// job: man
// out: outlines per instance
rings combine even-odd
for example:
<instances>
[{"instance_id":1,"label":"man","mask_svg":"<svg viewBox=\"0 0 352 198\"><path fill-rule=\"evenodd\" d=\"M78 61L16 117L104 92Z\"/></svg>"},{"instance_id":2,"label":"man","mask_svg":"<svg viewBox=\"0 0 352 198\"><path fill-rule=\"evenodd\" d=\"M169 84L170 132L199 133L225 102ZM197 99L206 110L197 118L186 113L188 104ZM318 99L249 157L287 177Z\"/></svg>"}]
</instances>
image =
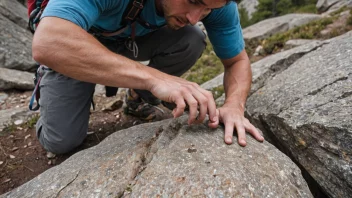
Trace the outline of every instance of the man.
<instances>
[{"instance_id":1,"label":"man","mask_svg":"<svg viewBox=\"0 0 352 198\"><path fill-rule=\"evenodd\" d=\"M50 68L46 70L40 85L41 89L41 116L37 124L37 135L44 148L50 152L58 154L67 152L81 144L87 133L90 107L92 97L96 83L114 87L126 87L132 89L127 104L131 103L129 109L136 112L156 98L177 105L173 110L173 116L178 117L182 115L186 106L190 106L188 124L200 123L209 115L209 127L214 128L222 121L225 126L225 142L231 145L234 128L238 134L238 143L242 146L246 145L245 131L249 131L259 142L264 140L257 130L244 116L245 101L251 84L251 72L249 59L244 49L244 44L236 4L225 0L147 0L140 14L140 18L155 26L167 25L155 30L147 29L138 23L134 28L130 26L120 34L111 37L97 36L98 40L86 31L92 28L112 32L121 28L121 18L130 0L50 0L43 14L33 40L33 56L36 61ZM226 98L224 105L216 110L215 102L211 93L203 89L198 85L178 77L188 70L200 56L205 46L204 35L198 27L194 26L199 20L203 21L215 51L225 67L224 83ZM149 66L145 66L137 62L144 60L150 60ZM125 39L131 35L135 35L135 42Z\"/></svg>"}]
</instances>

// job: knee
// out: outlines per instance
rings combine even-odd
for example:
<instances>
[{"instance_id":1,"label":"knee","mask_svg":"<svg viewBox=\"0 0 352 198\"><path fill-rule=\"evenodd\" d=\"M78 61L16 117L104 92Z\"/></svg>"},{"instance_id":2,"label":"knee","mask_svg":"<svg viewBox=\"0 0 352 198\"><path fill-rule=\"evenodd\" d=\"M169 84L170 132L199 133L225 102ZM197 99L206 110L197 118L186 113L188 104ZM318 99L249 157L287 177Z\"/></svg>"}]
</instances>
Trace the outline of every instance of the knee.
<instances>
[{"instance_id":1,"label":"knee","mask_svg":"<svg viewBox=\"0 0 352 198\"><path fill-rule=\"evenodd\" d=\"M37 134L39 141L44 148L46 150L55 154L63 154L71 151L75 148L81 144L86 136L86 132L82 135L74 134L74 131L72 131L71 135L64 135L68 133L66 132L68 131L61 131L64 129L57 129L54 131L49 129L42 126L37 126Z\"/></svg>"},{"instance_id":2,"label":"knee","mask_svg":"<svg viewBox=\"0 0 352 198\"><path fill-rule=\"evenodd\" d=\"M194 55L198 59L203 52L206 46L206 36L204 32L197 26L185 26L185 38L182 40L187 41L187 51Z\"/></svg>"}]
</instances>

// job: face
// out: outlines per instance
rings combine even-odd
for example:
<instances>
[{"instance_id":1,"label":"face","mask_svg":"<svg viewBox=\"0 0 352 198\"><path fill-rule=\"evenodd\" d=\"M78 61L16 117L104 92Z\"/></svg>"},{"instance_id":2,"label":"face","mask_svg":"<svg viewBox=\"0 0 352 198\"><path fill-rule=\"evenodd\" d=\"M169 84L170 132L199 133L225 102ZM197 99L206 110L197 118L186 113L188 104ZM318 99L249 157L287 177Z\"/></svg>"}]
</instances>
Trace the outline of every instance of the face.
<instances>
[{"instance_id":1,"label":"face","mask_svg":"<svg viewBox=\"0 0 352 198\"><path fill-rule=\"evenodd\" d=\"M194 25L203 18L210 13L212 9L219 8L223 7L226 3L226 0L161 0L161 8L163 13L166 20L167 25L171 28L176 30L188 24Z\"/></svg>"}]
</instances>

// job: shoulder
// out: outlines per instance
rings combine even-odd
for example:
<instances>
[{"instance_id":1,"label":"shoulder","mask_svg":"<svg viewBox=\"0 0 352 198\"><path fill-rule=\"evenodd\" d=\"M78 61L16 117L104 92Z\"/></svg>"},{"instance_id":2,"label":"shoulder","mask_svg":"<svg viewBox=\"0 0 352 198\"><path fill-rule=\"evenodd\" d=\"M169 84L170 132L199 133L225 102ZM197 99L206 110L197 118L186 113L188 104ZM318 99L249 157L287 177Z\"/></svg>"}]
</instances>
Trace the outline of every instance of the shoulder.
<instances>
[{"instance_id":1,"label":"shoulder","mask_svg":"<svg viewBox=\"0 0 352 198\"><path fill-rule=\"evenodd\" d=\"M209 15L202 20L205 25L207 24L211 25L222 24L226 23L233 22L234 19L237 20L239 19L238 15L238 11L237 4L234 2L229 2L229 3L222 7L217 9L213 9Z\"/></svg>"}]
</instances>

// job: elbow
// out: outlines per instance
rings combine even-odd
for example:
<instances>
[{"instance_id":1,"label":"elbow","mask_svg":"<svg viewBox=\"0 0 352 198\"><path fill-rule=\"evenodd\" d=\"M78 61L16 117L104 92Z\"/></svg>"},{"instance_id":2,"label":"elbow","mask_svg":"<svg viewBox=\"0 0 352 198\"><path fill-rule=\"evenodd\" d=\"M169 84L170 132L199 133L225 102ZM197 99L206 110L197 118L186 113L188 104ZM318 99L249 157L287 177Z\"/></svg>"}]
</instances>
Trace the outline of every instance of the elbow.
<instances>
[{"instance_id":1,"label":"elbow","mask_svg":"<svg viewBox=\"0 0 352 198\"><path fill-rule=\"evenodd\" d=\"M39 63L44 63L45 61L43 60L45 56L45 52L42 50L41 49L40 45L36 42L33 40L32 47L32 56L35 61Z\"/></svg>"}]
</instances>

